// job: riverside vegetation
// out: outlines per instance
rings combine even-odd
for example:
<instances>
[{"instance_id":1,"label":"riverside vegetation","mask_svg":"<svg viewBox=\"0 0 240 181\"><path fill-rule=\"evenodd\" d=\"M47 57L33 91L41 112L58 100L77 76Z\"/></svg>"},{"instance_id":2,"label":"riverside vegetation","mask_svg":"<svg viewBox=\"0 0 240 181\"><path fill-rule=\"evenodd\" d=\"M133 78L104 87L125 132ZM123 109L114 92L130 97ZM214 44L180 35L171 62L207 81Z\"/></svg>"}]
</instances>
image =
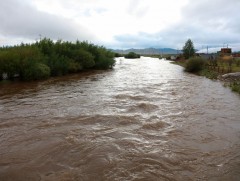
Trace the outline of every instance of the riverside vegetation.
<instances>
[{"instance_id":1,"label":"riverside vegetation","mask_svg":"<svg viewBox=\"0 0 240 181\"><path fill-rule=\"evenodd\" d=\"M220 59L215 61L214 65L213 67L213 62L200 57L191 57L190 59L186 60L181 60L173 63L183 66L185 71L191 73L193 73L197 75L204 76L210 79L219 79L219 78L224 81L226 86L229 86L232 90L232 91L236 92L240 94L240 82L239 78L237 79L230 79L226 81L225 80L221 78L222 74L232 72L240 72L240 68L239 63L240 65L240 60L236 59L231 63L231 67L230 67L228 62L224 62Z\"/></svg>"},{"instance_id":2,"label":"riverside vegetation","mask_svg":"<svg viewBox=\"0 0 240 181\"><path fill-rule=\"evenodd\" d=\"M188 39L183 47L183 55L184 59L180 61L176 62L176 64L178 64L184 67L186 72L194 73L195 74L204 76L211 79L215 79L222 78L222 74L226 73L235 72L240 72L240 59L239 59L228 57L227 58L219 56L218 58L207 60L201 57L197 56L195 56L195 51L193 43L190 38ZM240 78L238 77L239 78L234 77L233 79L229 79L228 81L224 80L225 81L225 85L228 86L234 91L240 94Z\"/></svg>"},{"instance_id":3,"label":"riverside vegetation","mask_svg":"<svg viewBox=\"0 0 240 181\"><path fill-rule=\"evenodd\" d=\"M195 55L194 47L193 43L190 39L188 40L187 40L183 48L183 55L184 59L181 60L174 63L183 66L186 72L193 73L197 75L205 76L206 77L212 79L218 79L218 78L222 79L221 76L225 73L236 72L240 72L240 59L237 58L225 59L224 58L219 56L219 57L215 59L207 60L201 57ZM224 80L225 81L225 85L229 86L232 90L240 94L240 78L238 77L239 78L230 79L226 81Z\"/></svg>"},{"instance_id":4,"label":"riverside vegetation","mask_svg":"<svg viewBox=\"0 0 240 181\"><path fill-rule=\"evenodd\" d=\"M133 59L140 58L140 55L133 52L130 52L124 56L125 58L129 59Z\"/></svg>"},{"instance_id":5,"label":"riverside vegetation","mask_svg":"<svg viewBox=\"0 0 240 181\"><path fill-rule=\"evenodd\" d=\"M49 78L51 76L59 76L64 75L70 73L75 73L90 69L108 69L113 67L115 63L114 57L114 53L108 50L102 46L98 46L91 43L77 41L74 43L70 42L66 42L59 40L55 42L53 40L46 38L31 44L22 44L17 46L9 47L0 47L0 80L3 79L3 74L7 75L7 79L13 79L17 77L21 80L37 80Z\"/></svg>"}]
</instances>

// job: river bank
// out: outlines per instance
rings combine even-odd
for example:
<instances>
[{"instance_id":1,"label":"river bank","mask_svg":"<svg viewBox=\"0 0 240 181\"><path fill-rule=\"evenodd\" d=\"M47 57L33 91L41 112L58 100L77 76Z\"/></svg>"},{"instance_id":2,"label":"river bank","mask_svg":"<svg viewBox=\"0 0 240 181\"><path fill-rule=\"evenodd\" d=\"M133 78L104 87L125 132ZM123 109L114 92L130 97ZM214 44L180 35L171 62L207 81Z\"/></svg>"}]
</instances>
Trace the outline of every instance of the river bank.
<instances>
[{"instance_id":1,"label":"river bank","mask_svg":"<svg viewBox=\"0 0 240 181\"><path fill-rule=\"evenodd\" d=\"M232 72L228 73L223 71L221 73L221 69L214 67L208 66L204 66L202 70L197 72L194 72L194 74L208 78L214 80L218 80L222 82L224 86L230 87L232 91L237 92L239 95L240 93L240 67L237 67L235 66ZM185 60L181 60L179 61L171 62L174 64L179 65L185 68L186 66L187 61Z\"/></svg>"}]
</instances>

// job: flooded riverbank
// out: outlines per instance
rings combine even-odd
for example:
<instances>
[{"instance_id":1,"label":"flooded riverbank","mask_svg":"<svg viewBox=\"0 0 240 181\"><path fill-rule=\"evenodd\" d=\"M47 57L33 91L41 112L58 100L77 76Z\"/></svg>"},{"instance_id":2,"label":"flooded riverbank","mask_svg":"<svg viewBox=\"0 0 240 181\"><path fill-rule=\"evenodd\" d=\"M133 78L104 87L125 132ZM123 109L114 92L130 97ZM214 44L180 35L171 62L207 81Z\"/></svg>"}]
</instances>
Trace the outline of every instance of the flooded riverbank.
<instances>
[{"instance_id":1,"label":"flooded riverbank","mask_svg":"<svg viewBox=\"0 0 240 181\"><path fill-rule=\"evenodd\" d=\"M119 58L114 70L105 71L97 71L90 73L62 77L39 82L25 83L19 83L8 85L0 85L0 180L120 180L214 180L238 180L240 176L240 97L217 82L183 72L181 67L162 60L144 57L136 60L130 60Z\"/></svg>"}]
</instances>

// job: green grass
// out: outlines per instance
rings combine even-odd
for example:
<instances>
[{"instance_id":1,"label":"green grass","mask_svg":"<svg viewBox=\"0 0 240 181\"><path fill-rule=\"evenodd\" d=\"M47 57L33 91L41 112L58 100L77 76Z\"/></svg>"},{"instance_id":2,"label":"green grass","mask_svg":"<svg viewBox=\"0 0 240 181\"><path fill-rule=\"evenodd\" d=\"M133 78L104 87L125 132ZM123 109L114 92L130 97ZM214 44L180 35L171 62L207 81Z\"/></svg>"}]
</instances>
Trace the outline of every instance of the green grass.
<instances>
[{"instance_id":1,"label":"green grass","mask_svg":"<svg viewBox=\"0 0 240 181\"><path fill-rule=\"evenodd\" d=\"M219 73L218 73L215 71L214 71L207 69L202 69L204 70L200 71L199 75L204 76L210 79L217 79L219 75Z\"/></svg>"},{"instance_id":2,"label":"green grass","mask_svg":"<svg viewBox=\"0 0 240 181\"><path fill-rule=\"evenodd\" d=\"M230 84L230 88L233 89L231 90L240 94L240 82L233 82Z\"/></svg>"}]
</instances>

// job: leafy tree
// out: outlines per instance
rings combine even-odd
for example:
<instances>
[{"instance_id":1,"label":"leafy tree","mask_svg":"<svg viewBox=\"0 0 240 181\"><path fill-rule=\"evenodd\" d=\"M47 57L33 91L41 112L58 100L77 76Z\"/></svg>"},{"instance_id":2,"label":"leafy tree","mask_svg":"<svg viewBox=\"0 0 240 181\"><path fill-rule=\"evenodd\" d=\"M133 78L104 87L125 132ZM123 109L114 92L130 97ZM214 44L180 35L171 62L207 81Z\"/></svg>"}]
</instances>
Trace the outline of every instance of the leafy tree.
<instances>
[{"instance_id":1,"label":"leafy tree","mask_svg":"<svg viewBox=\"0 0 240 181\"><path fill-rule=\"evenodd\" d=\"M24 80L36 80L45 79L49 77L50 77L50 69L47 65L40 63L29 63L31 64L27 67L29 68L24 69L22 73L21 79Z\"/></svg>"},{"instance_id":2,"label":"leafy tree","mask_svg":"<svg viewBox=\"0 0 240 181\"><path fill-rule=\"evenodd\" d=\"M188 39L185 43L184 47L183 45L183 51L182 49L184 57L187 59L194 56L195 52L194 45L191 39Z\"/></svg>"}]
</instances>

